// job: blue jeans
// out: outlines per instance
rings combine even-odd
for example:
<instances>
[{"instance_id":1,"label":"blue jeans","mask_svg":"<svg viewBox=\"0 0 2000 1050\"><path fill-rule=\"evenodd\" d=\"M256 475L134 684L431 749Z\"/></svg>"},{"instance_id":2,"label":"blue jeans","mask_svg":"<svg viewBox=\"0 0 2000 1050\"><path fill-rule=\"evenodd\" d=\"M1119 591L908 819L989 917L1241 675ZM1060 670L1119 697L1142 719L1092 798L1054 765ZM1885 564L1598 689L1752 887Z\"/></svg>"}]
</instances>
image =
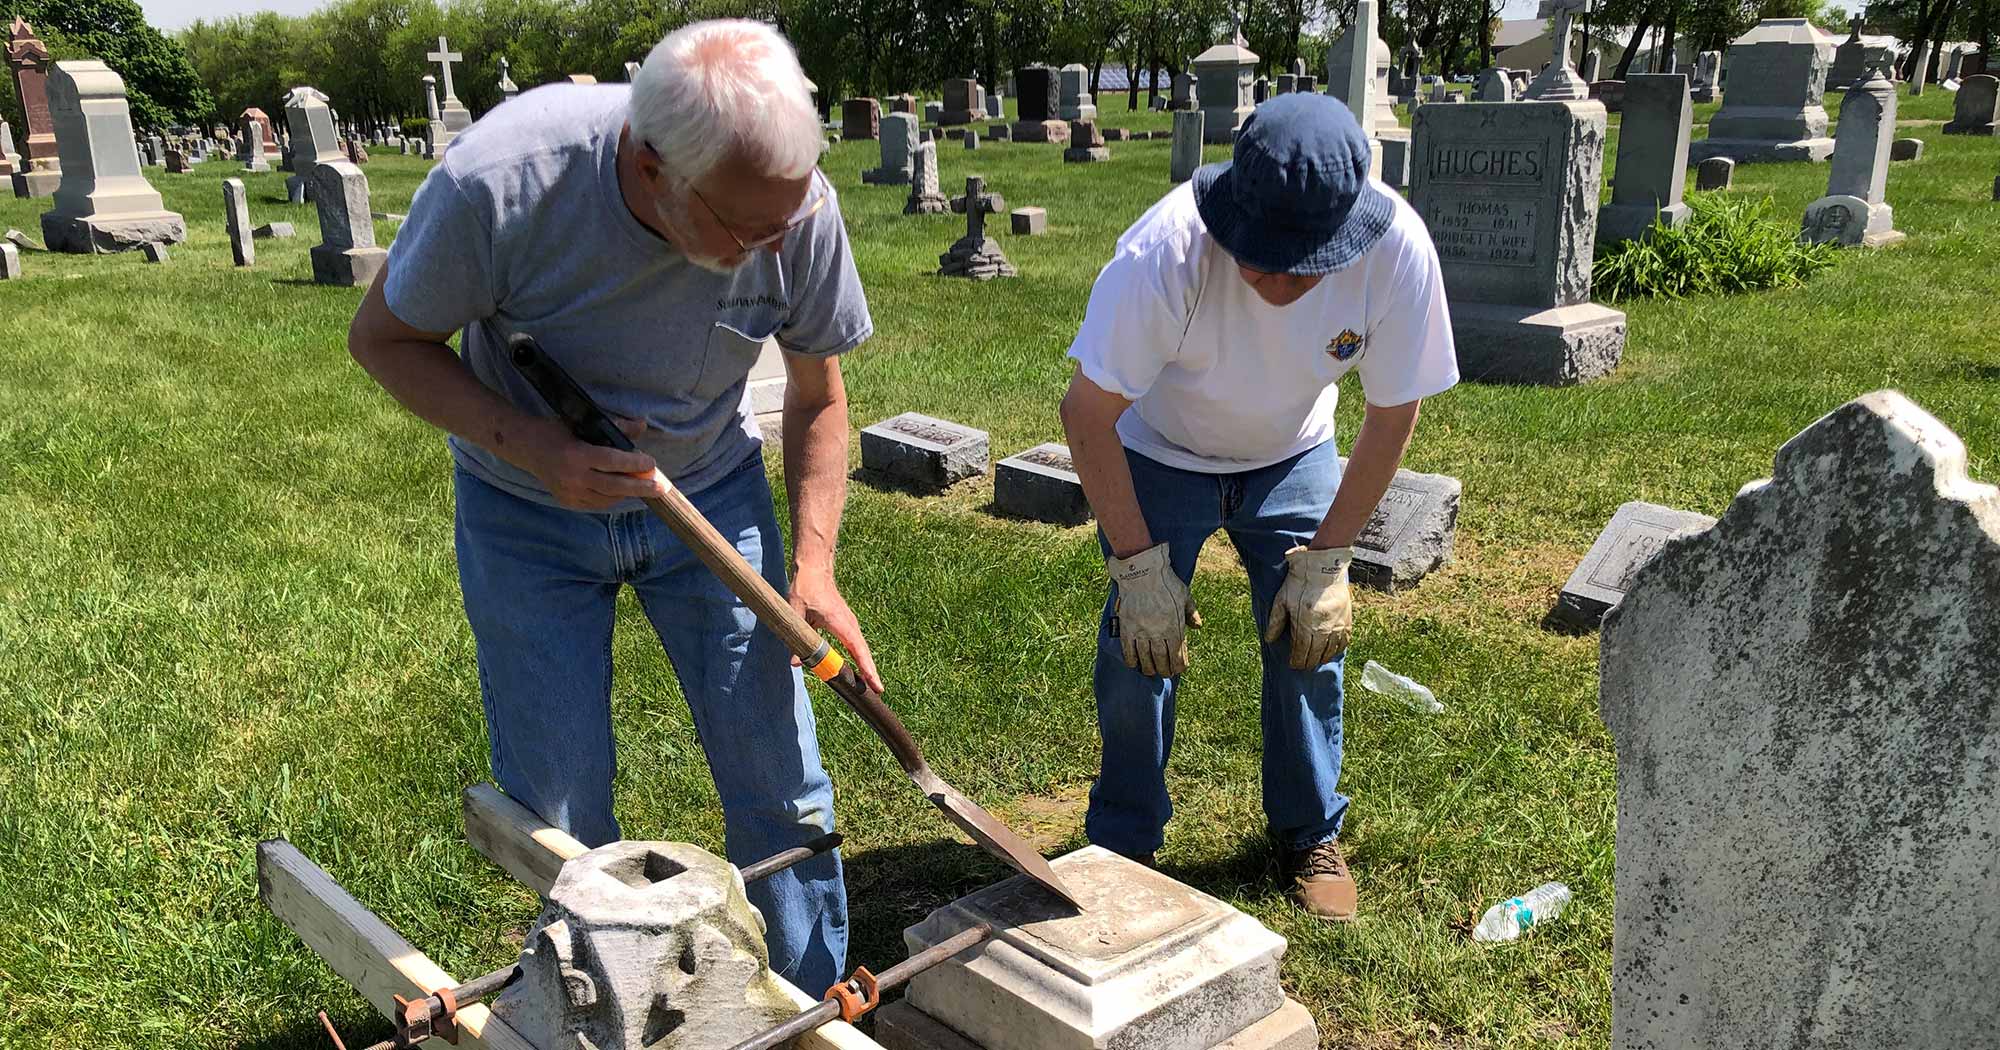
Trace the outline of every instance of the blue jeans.
<instances>
[{"instance_id":1,"label":"blue jeans","mask_svg":"<svg viewBox=\"0 0 2000 1050\"><path fill-rule=\"evenodd\" d=\"M1184 582L1191 579L1201 546L1218 528L1226 532L1248 571L1254 616L1260 639L1285 571L1285 551L1310 541L1330 507L1341 476L1336 445L1332 440L1287 460L1258 470L1210 475L1170 467L1127 449L1126 454L1140 508L1154 542L1167 542L1172 567ZM1288 639L1261 645L1262 796L1269 830L1285 849L1302 849L1336 838L1349 800L1337 791L1342 755L1342 656L1308 672L1290 670ZM1177 678L1152 677L1127 667L1108 626L1116 596L1115 586L1100 623L1093 680L1103 752L1101 773L1090 794L1085 831L1091 843L1134 857L1160 848L1172 809L1164 777L1172 749ZM1199 636L1190 650L1199 658Z\"/></svg>"},{"instance_id":2,"label":"blue jeans","mask_svg":"<svg viewBox=\"0 0 2000 1050\"><path fill-rule=\"evenodd\" d=\"M508 795L592 847L621 839L611 802L616 759L610 704L615 599L621 585L632 585L677 674L721 801L728 858L740 867L834 830L833 789L819 757L813 713L800 674L783 644L651 512L587 513L539 504L497 489L461 468L456 469L456 544L465 608L474 634L495 779ZM765 916L771 968L804 989L823 989L835 983L844 967L848 927L842 865L837 853L827 853L748 886L749 898ZM689 499L782 594L787 589L784 546L760 456L751 456L732 474Z\"/></svg>"}]
</instances>

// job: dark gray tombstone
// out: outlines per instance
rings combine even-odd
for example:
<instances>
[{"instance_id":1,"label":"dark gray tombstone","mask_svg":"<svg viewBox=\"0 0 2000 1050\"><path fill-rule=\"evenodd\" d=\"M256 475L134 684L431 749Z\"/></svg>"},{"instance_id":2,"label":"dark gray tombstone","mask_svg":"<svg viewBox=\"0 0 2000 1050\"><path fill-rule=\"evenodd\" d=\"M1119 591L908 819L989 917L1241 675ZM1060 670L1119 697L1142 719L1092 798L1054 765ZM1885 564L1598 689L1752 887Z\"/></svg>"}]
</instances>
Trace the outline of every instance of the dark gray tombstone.
<instances>
[{"instance_id":1,"label":"dark gray tombstone","mask_svg":"<svg viewBox=\"0 0 2000 1050\"><path fill-rule=\"evenodd\" d=\"M1718 191L1730 189L1733 180L1734 160L1726 157L1714 157L1701 161L1696 167L1696 178L1695 189L1699 191Z\"/></svg>"},{"instance_id":2,"label":"dark gray tombstone","mask_svg":"<svg viewBox=\"0 0 2000 1050\"><path fill-rule=\"evenodd\" d=\"M1063 525L1079 524L1091 518L1091 509L1082 489L1067 447L1057 442L1037 446L999 462L995 469L995 507L1003 514Z\"/></svg>"},{"instance_id":3,"label":"dark gray tombstone","mask_svg":"<svg viewBox=\"0 0 2000 1050\"><path fill-rule=\"evenodd\" d=\"M1685 77L1679 74L1634 74L1626 78L1626 90L1611 201L1600 209L1598 220L1598 243L1606 245L1642 238L1657 224L1675 228L1685 223L1691 211L1683 200L1692 124L1692 107Z\"/></svg>"},{"instance_id":4,"label":"dark gray tombstone","mask_svg":"<svg viewBox=\"0 0 2000 1050\"><path fill-rule=\"evenodd\" d=\"M1581 630L1595 630L1606 614L1621 602L1640 568L1673 536L1710 527L1716 519L1708 516L1635 500L1621 505L1564 585L1552 615L1556 621Z\"/></svg>"},{"instance_id":5,"label":"dark gray tombstone","mask_svg":"<svg viewBox=\"0 0 2000 1050\"><path fill-rule=\"evenodd\" d=\"M1349 575L1354 584L1390 593L1412 587L1451 559L1462 486L1455 477L1400 469L1353 547L1355 555Z\"/></svg>"},{"instance_id":6,"label":"dark gray tombstone","mask_svg":"<svg viewBox=\"0 0 2000 1050\"><path fill-rule=\"evenodd\" d=\"M939 490L961 480L985 473L988 461L989 438L986 432L914 412L907 412L862 429L860 440L863 469L922 489Z\"/></svg>"}]
</instances>

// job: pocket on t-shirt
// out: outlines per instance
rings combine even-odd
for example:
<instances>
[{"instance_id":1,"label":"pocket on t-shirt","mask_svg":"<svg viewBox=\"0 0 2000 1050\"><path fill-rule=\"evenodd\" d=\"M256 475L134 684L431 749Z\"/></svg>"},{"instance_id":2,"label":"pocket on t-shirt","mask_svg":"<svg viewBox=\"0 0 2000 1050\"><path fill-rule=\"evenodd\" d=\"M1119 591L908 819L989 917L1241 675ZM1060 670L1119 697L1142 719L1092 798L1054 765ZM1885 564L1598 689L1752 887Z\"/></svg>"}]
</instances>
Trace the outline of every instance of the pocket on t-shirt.
<instances>
[{"instance_id":1,"label":"pocket on t-shirt","mask_svg":"<svg viewBox=\"0 0 2000 1050\"><path fill-rule=\"evenodd\" d=\"M693 391L695 396L705 398L718 397L746 379L761 353L770 334L756 335L743 332L723 322L715 322L710 330L700 373Z\"/></svg>"}]
</instances>

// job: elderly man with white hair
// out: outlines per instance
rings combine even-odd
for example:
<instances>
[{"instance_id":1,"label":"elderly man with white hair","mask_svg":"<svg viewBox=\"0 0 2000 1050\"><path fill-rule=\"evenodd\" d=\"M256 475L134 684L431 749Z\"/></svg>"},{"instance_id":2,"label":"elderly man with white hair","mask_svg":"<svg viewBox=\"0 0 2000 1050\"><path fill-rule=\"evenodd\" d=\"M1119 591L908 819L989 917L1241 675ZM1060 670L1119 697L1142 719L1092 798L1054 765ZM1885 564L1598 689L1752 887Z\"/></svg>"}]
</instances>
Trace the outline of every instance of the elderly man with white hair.
<instances>
[{"instance_id":1,"label":"elderly man with white hair","mask_svg":"<svg viewBox=\"0 0 2000 1050\"><path fill-rule=\"evenodd\" d=\"M497 781L508 794L590 846L613 841L612 633L619 587L630 584L674 667L719 794L729 857L741 865L833 831L833 799L803 681L784 646L642 504L663 473L811 623L833 632L872 688L882 688L866 642L834 579L834 551L845 495L849 422L838 357L873 333L834 192L816 168L823 134L795 53L773 28L756 22L716 21L688 25L661 40L630 85L540 87L498 107L457 138L417 192L382 276L368 292L350 328L350 353L399 403L449 434L456 500L456 551ZM844 969L848 919L840 859L830 853L753 884L749 896L766 917L772 969L808 989L829 987ZM622 452L577 442L507 362L506 339L525 331L627 429L640 452ZM765 339L776 336L789 378L783 408L784 467L794 539L789 575L745 384Z\"/></svg>"}]
</instances>

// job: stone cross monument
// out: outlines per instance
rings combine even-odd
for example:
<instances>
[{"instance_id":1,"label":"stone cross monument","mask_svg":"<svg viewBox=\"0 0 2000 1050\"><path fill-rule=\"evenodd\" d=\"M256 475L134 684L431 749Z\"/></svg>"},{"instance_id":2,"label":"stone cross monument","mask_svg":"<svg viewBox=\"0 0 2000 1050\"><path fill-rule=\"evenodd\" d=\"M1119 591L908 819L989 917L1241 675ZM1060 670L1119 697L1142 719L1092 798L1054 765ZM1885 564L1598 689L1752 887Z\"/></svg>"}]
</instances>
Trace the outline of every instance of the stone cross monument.
<instances>
[{"instance_id":1,"label":"stone cross monument","mask_svg":"<svg viewBox=\"0 0 2000 1050\"><path fill-rule=\"evenodd\" d=\"M449 50L445 36L438 37L438 50L427 54L426 59L441 65L444 90L442 102L439 108L439 116L444 126L439 137L435 141L435 154L442 154L452 138L469 127L472 122L471 113L456 96L452 75L452 63L463 61L463 54Z\"/></svg>"},{"instance_id":2,"label":"stone cross monument","mask_svg":"<svg viewBox=\"0 0 2000 1050\"><path fill-rule=\"evenodd\" d=\"M940 257L939 275L963 277L977 280L1018 276L1017 271L1005 257L996 241L986 236L985 219L988 214L998 214L1007 210L1001 195L986 193L982 176L967 176L965 196L951 200L952 211L967 215L967 233Z\"/></svg>"},{"instance_id":3,"label":"stone cross monument","mask_svg":"<svg viewBox=\"0 0 2000 1050\"><path fill-rule=\"evenodd\" d=\"M1572 101L1589 98L1589 87L1570 60L1571 17L1577 14L1589 14L1592 0L1543 0L1537 15L1542 18L1555 17L1554 52L1549 64L1529 87L1525 97L1532 100L1547 101Z\"/></svg>"},{"instance_id":4,"label":"stone cross monument","mask_svg":"<svg viewBox=\"0 0 2000 1050\"><path fill-rule=\"evenodd\" d=\"M511 99L517 96L520 89L511 79L509 74L510 66L508 59L503 56L498 59L499 74L498 89L504 99Z\"/></svg>"}]
</instances>

